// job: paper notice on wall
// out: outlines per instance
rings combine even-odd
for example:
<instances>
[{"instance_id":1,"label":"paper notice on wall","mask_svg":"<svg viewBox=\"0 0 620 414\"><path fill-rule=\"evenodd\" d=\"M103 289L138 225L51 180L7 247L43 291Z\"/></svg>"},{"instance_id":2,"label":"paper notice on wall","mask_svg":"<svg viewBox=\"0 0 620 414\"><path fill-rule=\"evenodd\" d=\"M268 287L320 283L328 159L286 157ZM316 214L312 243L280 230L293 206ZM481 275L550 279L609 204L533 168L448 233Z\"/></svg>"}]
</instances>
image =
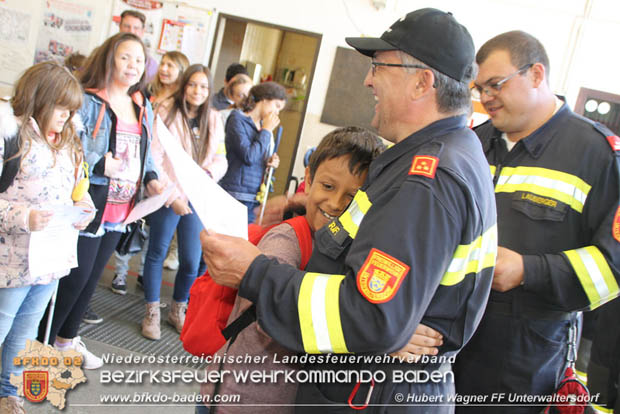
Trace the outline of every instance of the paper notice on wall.
<instances>
[{"instance_id":1,"label":"paper notice on wall","mask_svg":"<svg viewBox=\"0 0 620 414\"><path fill-rule=\"evenodd\" d=\"M29 66L33 55L28 50L29 38L32 16L30 14L4 7L0 2L0 70L4 81L11 83L23 70Z\"/></svg>"},{"instance_id":2,"label":"paper notice on wall","mask_svg":"<svg viewBox=\"0 0 620 414\"><path fill-rule=\"evenodd\" d=\"M223 189L187 154L178 141L169 131L159 116L157 116L156 123L157 136L173 167L175 175L183 190L194 208L204 227L219 233L243 238L247 240L247 208L231 196Z\"/></svg>"},{"instance_id":3,"label":"paper notice on wall","mask_svg":"<svg viewBox=\"0 0 620 414\"><path fill-rule=\"evenodd\" d=\"M43 15L43 25L39 32L35 52L34 63L53 59L61 62L70 54L77 52L88 55L93 23L93 7L85 4L78 0L46 0Z\"/></svg>"}]
</instances>

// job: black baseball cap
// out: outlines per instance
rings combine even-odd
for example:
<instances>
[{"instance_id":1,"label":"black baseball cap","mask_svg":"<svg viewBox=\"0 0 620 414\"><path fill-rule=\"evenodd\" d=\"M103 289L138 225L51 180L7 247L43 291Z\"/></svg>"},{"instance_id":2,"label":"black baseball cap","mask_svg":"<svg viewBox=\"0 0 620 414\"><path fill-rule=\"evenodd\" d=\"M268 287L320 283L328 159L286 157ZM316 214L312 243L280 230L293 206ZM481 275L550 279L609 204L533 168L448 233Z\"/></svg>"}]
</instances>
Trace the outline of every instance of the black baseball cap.
<instances>
[{"instance_id":1,"label":"black baseball cap","mask_svg":"<svg viewBox=\"0 0 620 414\"><path fill-rule=\"evenodd\" d=\"M395 22L380 38L354 38L350 37L345 39L348 44L363 54L371 57L378 51L400 50L412 56L438 71L458 81L463 81L470 76L475 56L475 50L472 38L468 31L464 26L457 22L453 15L434 8L424 8L409 13L404 17Z\"/></svg>"}]
</instances>

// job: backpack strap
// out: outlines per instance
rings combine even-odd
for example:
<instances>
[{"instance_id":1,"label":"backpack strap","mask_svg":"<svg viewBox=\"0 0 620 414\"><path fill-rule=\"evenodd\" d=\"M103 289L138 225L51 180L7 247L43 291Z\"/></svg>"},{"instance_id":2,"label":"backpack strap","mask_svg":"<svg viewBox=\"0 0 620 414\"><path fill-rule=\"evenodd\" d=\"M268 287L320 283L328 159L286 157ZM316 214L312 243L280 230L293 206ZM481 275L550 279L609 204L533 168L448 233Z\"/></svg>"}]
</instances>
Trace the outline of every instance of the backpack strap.
<instances>
[{"instance_id":1,"label":"backpack strap","mask_svg":"<svg viewBox=\"0 0 620 414\"><path fill-rule=\"evenodd\" d=\"M305 216L297 216L284 222L292 226L298 239L301 251L301 257L300 270L305 269L312 253L312 232L306 219ZM257 320L256 309L256 305L252 304L249 308L245 310L242 314L222 330L223 337L227 340L231 339L231 344L235 341L238 334L244 329L252 323ZM257 225L255 229L249 228L249 239L256 245L264 235L271 227L263 229L259 239L255 241L252 237L252 234L256 235L262 229Z\"/></svg>"},{"instance_id":2,"label":"backpack strap","mask_svg":"<svg viewBox=\"0 0 620 414\"><path fill-rule=\"evenodd\" d=\"M312 232L305 216L298 216L285 221L287 223L292 226L296 233L301 251L301 260L300 269L304 270L308 263L312 254L313 243Z\"/></svg>"},{"instance_id":3,"label":"backpack strap","mask_svg":"<svg viewBox=\"0 0 620 414\"><path fill-rule=\"evenodd\" d=\"M5 192L12 184L19 170L21 159L21 157L13 157L19 152L19 134L9 137L4 137L4 154L3 158L5 161L3 164L2 172L0 176L0 193ZM15 158L10 159L11 157Z\"/></svg>"}]
</instances>

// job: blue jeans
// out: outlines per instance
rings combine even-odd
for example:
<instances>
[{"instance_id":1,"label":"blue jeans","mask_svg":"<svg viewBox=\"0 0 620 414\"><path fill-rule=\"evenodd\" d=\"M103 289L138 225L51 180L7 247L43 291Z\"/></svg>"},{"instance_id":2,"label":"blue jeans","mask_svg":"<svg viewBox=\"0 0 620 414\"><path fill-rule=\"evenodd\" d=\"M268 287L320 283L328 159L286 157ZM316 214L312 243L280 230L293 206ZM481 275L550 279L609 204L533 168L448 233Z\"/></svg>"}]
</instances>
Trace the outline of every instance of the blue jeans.
<instances>
[{"instance_id":1,"label":"blue jeans","mask_svg":"<svg viewBox=\"0 0 620 414\"><path fill-rule=\"evenodd\" d=\"M254 213L254 209L260 205L257 201L245 201L237 200L241 203L245 205L248 209L248 224L253 224L256 218L256 214Z\"/></svg>"},{"instance_id":2,"label":"blue jeans","mask_svg":"<svg viewBox=\"0 0 620 414\"><path fill-rule=\"evenodd\" d=\"M198 274L202 254L199 234L204 227L191 205L192 214L181 216L175 214L172 208L163 207L149 216L150 228L150 239L144 267L143 281L146 303L160 301L160 292L162 277L163 265L170 243L176 230L177 233L179 265L174 284L173 300L179 302L187 302L190 288Z\"/></svg>"},{"instance_id":3,"label":"blue jeans","mask_svg":"<svg viewBox=\"0 0 620 414\"><path fill-rule=\"evenodd\" d=\"M21 351L25 349L27 339L34 340L37 334L37 329L58 281L43 285L34 285L15 288L0 288L0 344L2 344L2 368L0 378L0 397L17 396L17 388L10 383L10 374L21 375L24 367L15 367L12 360Z\"/></svg>"}]
</instances>

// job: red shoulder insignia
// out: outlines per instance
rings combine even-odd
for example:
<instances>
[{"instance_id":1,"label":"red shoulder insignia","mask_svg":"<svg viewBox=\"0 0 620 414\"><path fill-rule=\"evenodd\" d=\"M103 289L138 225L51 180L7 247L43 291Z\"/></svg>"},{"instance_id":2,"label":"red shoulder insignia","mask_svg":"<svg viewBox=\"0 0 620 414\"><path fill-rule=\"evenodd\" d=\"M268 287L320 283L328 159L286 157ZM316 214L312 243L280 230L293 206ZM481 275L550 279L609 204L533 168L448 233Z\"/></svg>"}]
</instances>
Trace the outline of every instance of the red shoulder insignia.
<instances>
[{"instance_id":1,"label":"red shoulder insignia","mask_svg":"<svg viewBox=\"0 0 620 414\"><path fill-rule=\"evenodd\" d=\"M612 234L615 240L616 239L619 243L620 241L620 206L619 206L616 212L612 225Z\"/></svg>"},{"instance_id":2,"label":"red shoulder insignia","mask_svg":"<svg viewBox=\"0 0 620 414\"><path fill-rule=\"evenodd\" d=\"M411 167L408 175L420 175L425 176L430 178L434 178L436 171L439 159L433 156L414 156Z\"/></svg>"},{"instance_id":3,"label":"red shoulder insignia","mask_svg":"<svg viewBox=\"0 0 620 414\"><path fill-rule=\"evenodd\" d=\"M395 258L377 249L372 248L367 257L363 265L357 275L357 287L361 294L371 303L383 303L389 301L394 297L406 275L411 270L409 266Z\"/></svg>"},{"instance_id":4,"label":"red shoulder insignia","mask_svg":"<svg viewBox=\"0 0 620 414\"><path fill-rule=\"evenodd\" d=\"M614 151L620 151L620 137L619 137L615 135L611 135L606 137L607 140Z\"/></svg>"}]
</instances>

